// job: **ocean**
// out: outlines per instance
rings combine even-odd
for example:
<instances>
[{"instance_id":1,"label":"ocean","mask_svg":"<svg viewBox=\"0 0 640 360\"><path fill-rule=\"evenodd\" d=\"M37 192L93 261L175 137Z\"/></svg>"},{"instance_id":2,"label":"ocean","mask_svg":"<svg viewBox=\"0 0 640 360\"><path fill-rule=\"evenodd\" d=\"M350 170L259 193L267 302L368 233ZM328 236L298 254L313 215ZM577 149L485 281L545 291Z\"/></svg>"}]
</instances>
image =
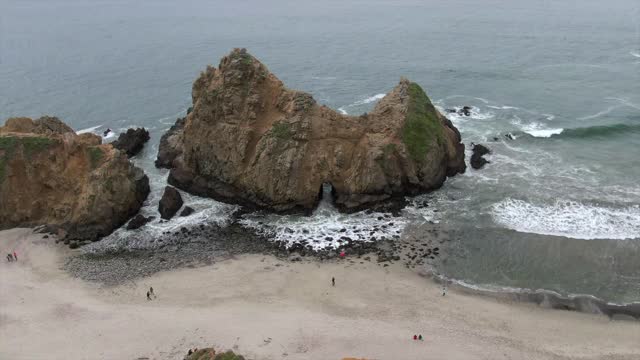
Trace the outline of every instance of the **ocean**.
<instances>
[{"instance_id":1,"label":"ocean","mask_svg":"<svg viewBox=\"0 0 640 360\"><path fill-rule=\"evenodd\" d=\"M472 142L485 144L492 150L487 167L448 179L442 189L413 200L391 227L372 230L381 214L340 214L325 201L311 217L250 214L241 223L274 239L292 243L300 239L313 239L317 248L337 245L326 239L343 228L354 237L363 230L373 231L376 238L390 237L422 223L436 223L453 235L446 260L432 264L434 272L466 286L496 291L549 290L565 295L586 294L619 304L640 300L640 4L637 0L584 1L422 1L414 0L240 1L31 0L3 1L0 11L0 117L56 115L79 131L121 130L144 125L153 137L134 161L150 175L152 192L142 213L154 214L168 173L153 167L160 137L191 104L191 84L208 64L214 65L234 47L245 47L289 87L310 92L317 101L350 115L369 111L404 76L420 84L440 110L472 106L471 117L447 114L461 132L469 156ZM166 230L206 222L225 225L237 207L185 194L197 214L167 223L151 222L143 237L121 229L94 246L152 247L152 237Z\"/></svg>"}]
</instances>

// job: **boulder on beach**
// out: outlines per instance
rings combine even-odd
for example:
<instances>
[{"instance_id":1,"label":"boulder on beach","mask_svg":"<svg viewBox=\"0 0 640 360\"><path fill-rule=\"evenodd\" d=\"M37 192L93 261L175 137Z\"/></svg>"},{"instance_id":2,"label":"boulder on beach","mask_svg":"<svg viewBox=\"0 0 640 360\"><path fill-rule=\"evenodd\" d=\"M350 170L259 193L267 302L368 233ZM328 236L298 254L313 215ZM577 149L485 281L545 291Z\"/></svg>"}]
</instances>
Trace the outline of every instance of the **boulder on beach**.
<instances>
[{"instance_id":1,"label":"boulder on beach","mask_svg":"<svg viewBox=\"0 0 640 360\"><path fill-rule=\"evenodd\" d=\"M162 197L159 203L158 209L161 215L161 218L167 220L171 219L183 205L183 201L179 191L174 188L170 186L166 186Z\"/></svg>"},{"instance_id":2,"label":"boulder on beach","mask_svg":"<svg viewBox=\"0 0 640 360\"><path fill-rule=\"evenodd\" d=\"M12 118L7 120L5 126L0 127L0 205L0 229L16 227L29 227L46 224L51 229L56 229L57 233L65 235L65 242L75 244L89 240L94 241L109 234L138 212L149 192L148 178L142 170L132 165L124 153L107 144L103 145L99 136L89 133L78 135L68 126L55 117L44 117L36 120L25 118Z\"/></svg>"},{"instance_id":3,"label":"boulder on beach","mask_svg":"<svg viewBox=\"0 0 640 360\"><path fill-rule=\"evenodd\" d=\"M116 148L125 152L129 158L134 156L141 151L145 143L150 139L149 132L144 128L135 128L137 129L129 128L125 133L121 133L116 141L112 142L112 145Z\"/></svg>"},{"instance_id":4,"label":"boulder on beach","mask_svg":"<svg viewBox=\"0 0 640 360\"><path fill-rule=\"evenodd\" d=\"M302 211L307 213L318 205L323 184L331 185L335 205L342 211L349 212L371 207L376 204L434 190L441 186L447 177L465 171L464 145L460 143L460 134L450 121L438 112L419 85L404 78L376 105L372 112L359 116L347 116L318 103L307 93L288 89L261 63L243 49L235 49L221 60L218 68L208 67L194 83L192 92L193 110L164 136L161 142L156 165L170 168L169 183L188 192L250 207L282 212Z\"/></svg>"},{"instance_id":5,"label":"boulder on beach","mask_svg":"<svg viewBox=\"0 0 640 360\"><path fill-rule=\"evenodd\" d=\"M490 149L484 145L474 144L472 150L472 155L470 160L470 164L473 169L481 169L486 164L490 162L483 157L483 156L490 153Z\"/></svg>"}]
</instances>

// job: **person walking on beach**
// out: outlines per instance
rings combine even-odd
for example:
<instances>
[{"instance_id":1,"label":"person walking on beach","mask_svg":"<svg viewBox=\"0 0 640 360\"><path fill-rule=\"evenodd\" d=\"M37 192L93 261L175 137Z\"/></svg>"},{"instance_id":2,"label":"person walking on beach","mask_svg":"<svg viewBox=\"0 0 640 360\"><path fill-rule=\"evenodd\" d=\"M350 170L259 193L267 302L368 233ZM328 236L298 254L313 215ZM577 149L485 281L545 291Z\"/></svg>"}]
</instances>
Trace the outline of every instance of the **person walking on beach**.
<instances>
[{"instance_id":1,"label":"person walking on beach","mask_svg":"<svg viewBox=\"0 0 640 360\"><path fill-rule=\"evenodd\" d=\"M156 298L155 294L154 293L153 287L150 287L149 293L154 297L152 298Z\"/></svg>"},{"instance_id":2,"label":"person walking on beach","mask_svg":"<svg viewBox=\"0 0 640 360\"><path fill-rule=\"evenodd\" d=\"M12 262L13 260L12 254L10 253L8 254L7 255L7 260L8 262Z\"/></svg>"},{"instance_id":3,"label":"person walking on beach","mask_svg":"<svg viewBox=\"0 0 640 360\"><path fill-rule=\"evenodd\" d=\"M442 295L443 296L447 295L446 294L446 285L443 285L442 292L443 290Z\"/></svg>"},{"instance_id":4,"label":"person walking on beach","mask_svg":"<svg viewBox=\"0 0 640 360\"><path fill-rule=\"evenodd\" d=\"M150 293L151 292L147 291L147 300L151 300Z\"/></svg>"},{"instance_id":5,"label":"person walking on beach","mask_svg":"<svg viewBox=\"0 0 640 360\"><path fill-rule=\"evenodd\" d=\"M335 277L332 277L332 286L336 287L335 286Z\"/></svg>"},{"instance_id":6,"label":"person walking on beach","mask_svg":"<svg viewBox=\"0 0 640 360\"><path fill-rule=\"evenodd\" d=\"M14 250L13 254L14 260L17 261L18 260L17 255L17 254Z\"/></svg>"}]
</instances>

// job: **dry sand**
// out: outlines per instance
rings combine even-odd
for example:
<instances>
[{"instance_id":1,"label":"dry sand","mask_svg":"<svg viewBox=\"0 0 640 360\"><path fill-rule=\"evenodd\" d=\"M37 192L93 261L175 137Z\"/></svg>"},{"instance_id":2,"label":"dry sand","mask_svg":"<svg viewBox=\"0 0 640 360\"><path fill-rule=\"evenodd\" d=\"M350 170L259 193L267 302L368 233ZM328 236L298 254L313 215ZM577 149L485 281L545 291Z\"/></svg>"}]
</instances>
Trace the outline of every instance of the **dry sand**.
<instances>
[{"instance_id":1,"label":"dry sand","mask_svg":"<svg viewBox=\"0 0 640 360\"><path fill-rule=\"evenodd\" d=\"M438 285L398 265L381 267L369 262L350 264L345 261L288 263L269 256L247 255L202 268L176 270L157 274L128 285L106 288L72 278L60 269L61 262L71 251L23 228L0 232L0 249L4 253L16 248L20 260L16 263L0 262L0 359L138 359L181 359L189 348L211 346L234 349L251 359L340 359L347 356L379 359L640 359L640 322L610 320L603 316L544 309L531 304L511 303L450 291L444 298ZM151 285L158 297L148 302L145 293ZM421 334L427 339L421 342L410 339L415 334ZM332 276L336 277L336 287L329 285Z\"/></svg>"}]
</instances>

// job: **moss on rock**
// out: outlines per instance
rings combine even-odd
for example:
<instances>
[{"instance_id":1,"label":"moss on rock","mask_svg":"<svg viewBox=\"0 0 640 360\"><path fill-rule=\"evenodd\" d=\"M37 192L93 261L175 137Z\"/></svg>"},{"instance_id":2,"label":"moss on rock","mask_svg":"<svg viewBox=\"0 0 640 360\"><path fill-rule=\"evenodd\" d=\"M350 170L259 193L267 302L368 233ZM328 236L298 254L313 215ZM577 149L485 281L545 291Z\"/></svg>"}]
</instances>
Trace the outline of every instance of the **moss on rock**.
<instances>
[{"instance_id":1,"label":"moss on rock","mask_svg":"<svg viewBox=\"0 0 640 360\"><path fill-rule=\"evenodd\" d=\"M405 123L402 132L402 139L409 153L413 160L418 162L423 161L431 146L435 141L440 142L443 135L442 131L442 127L437 116L436 111L427 95L419 85L411 82L408 89L409 95L409 103Z\"/></svg>"}]
</instances>

